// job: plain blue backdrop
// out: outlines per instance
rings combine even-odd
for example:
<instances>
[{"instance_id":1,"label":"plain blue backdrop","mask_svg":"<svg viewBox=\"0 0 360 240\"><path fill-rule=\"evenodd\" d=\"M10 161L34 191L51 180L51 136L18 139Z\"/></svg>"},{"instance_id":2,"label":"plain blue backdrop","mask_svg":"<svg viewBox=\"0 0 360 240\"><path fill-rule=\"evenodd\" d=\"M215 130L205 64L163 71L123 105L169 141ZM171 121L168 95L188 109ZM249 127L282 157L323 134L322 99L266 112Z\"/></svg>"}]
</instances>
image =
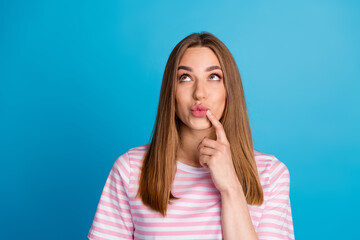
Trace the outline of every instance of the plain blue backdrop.
<instances>
[{"instance_id":1,"label":"plain blue backdrop","mask_svg":"<svg viewBox=\"0 0 360 240\"><path fill-rule=\"evenodd\" d=\"M208 31L214 34L227 45L238 64L244 87L255 149L268 154L273 154L289 168L291 179L290 197L296 239L352 239L357 235L359 209L357 204L360 190L359 134L360 48L360 4L355 1L120 1L48 1L44 0L22 1L0 1L0 172L1 188L0 239L86 239L105 181L116 158L130 148L148 143L155 120L163 71L171 50L184 37L194 32Z\"/></svg>"}]
</instances>

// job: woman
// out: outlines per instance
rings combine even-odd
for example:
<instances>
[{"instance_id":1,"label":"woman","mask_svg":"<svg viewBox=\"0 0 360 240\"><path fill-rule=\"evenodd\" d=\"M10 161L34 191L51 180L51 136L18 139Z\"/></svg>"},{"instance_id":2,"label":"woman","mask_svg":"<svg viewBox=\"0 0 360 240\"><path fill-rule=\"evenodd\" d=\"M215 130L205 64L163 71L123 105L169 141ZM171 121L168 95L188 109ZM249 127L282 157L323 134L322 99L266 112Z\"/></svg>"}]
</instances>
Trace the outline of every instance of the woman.
<instances>
[{"instance_id":1,"label":"woman","mask_svg":"<svg viewBox=\"0 0 360 240\"><path fill-rule=\"evenodd\" d=\"M156 121L150 144L143 145L130 149L116 160L106 182L88 237L92 239L271 239L294 239L293 227L289 194L290 178L287 167L274 156L254 150L243 89L239 72L234 59L225 45L211 33L204 32L189 35L177 44L171 53L167 62L163 78Z\"/></svg>"}]
</instances>

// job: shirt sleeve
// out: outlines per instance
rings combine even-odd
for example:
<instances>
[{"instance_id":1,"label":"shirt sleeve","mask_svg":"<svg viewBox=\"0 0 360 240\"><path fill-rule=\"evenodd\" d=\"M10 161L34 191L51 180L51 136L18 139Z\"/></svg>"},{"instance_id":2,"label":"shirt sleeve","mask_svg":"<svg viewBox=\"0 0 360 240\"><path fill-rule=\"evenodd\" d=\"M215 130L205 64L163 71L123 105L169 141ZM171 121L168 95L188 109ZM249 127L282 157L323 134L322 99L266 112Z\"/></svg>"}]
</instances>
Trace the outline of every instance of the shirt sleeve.
<instances>
[{"instance_id":1,"label":"shirt sleeve","mask_svg":"<svg viewBox=\"0 0 360 240\"><path fill-rule=\"evenodd\" d=\"M128 187L130 179L130 163L128 153L125 153L116 160L109 174L102 192L91 228L88 234L88 238L92 240L104 240L133 239L134 228L130 208L128 193Z\"/></svg>"},{"instance_id":2,"label":"shirt sleeve","mask_svg":"<svg viewBox=\"0 0 360 240\"><path fill-rule=\"evenodd\" d=\"M268 195L267 199L265 196L265 205L262 216L261 216L257 230L257 233L259 240L264 239L268 240L272 239L274 240L283 239L290 240L294 239L294 234L293 225L289 192L290 188L290 177L288 169L285 164L275 158L275 163L271 166L269 176L269 192L263 193Z\"/></svg>"}]
</instances>

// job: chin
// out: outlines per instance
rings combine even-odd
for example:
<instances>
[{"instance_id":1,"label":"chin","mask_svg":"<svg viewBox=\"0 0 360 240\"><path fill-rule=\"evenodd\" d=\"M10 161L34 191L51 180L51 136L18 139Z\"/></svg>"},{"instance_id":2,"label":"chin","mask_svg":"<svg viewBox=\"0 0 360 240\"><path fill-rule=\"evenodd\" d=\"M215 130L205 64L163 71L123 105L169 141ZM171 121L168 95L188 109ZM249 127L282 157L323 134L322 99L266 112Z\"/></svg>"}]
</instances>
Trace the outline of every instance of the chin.
<instances>
[{"instance_id":1,"label":"chin","mask_svg":"<svg viewBox=\"0 0 360 240\"><path fill-rule=\"evenodd\" d=\"M204 123L192 124L189 126L190 128L196 130L200 130L207 129L211 127L211 125L208 121L207 123Z\"/></svg>"}]
</instances>

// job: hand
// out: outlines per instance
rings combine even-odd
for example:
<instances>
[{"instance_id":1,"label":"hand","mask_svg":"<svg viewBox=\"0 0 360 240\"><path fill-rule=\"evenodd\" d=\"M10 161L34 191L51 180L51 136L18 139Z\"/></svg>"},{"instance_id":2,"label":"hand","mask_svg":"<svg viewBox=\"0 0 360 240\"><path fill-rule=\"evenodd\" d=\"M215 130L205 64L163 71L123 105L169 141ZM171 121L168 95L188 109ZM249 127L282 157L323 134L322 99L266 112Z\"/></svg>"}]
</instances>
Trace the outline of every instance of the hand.
<instances>
[{"instance_id":1,"label":"hand","mask_svg":"<svg viewBox=\"0 0 360 240\"><path fill-rule=\"evenodd\" d=\"M202 166L210 169L212 179L216 188L222 193L231 191L241 189L241 185L238 179L233 165L230 144L227 139L225 132L222 125L210 111L209 109L206 113L208 118L214 127L216 131L216 140L213 140L206 137L202 140L198 147L199 155L199 161Z\"/></svg>"}]
</instances>

